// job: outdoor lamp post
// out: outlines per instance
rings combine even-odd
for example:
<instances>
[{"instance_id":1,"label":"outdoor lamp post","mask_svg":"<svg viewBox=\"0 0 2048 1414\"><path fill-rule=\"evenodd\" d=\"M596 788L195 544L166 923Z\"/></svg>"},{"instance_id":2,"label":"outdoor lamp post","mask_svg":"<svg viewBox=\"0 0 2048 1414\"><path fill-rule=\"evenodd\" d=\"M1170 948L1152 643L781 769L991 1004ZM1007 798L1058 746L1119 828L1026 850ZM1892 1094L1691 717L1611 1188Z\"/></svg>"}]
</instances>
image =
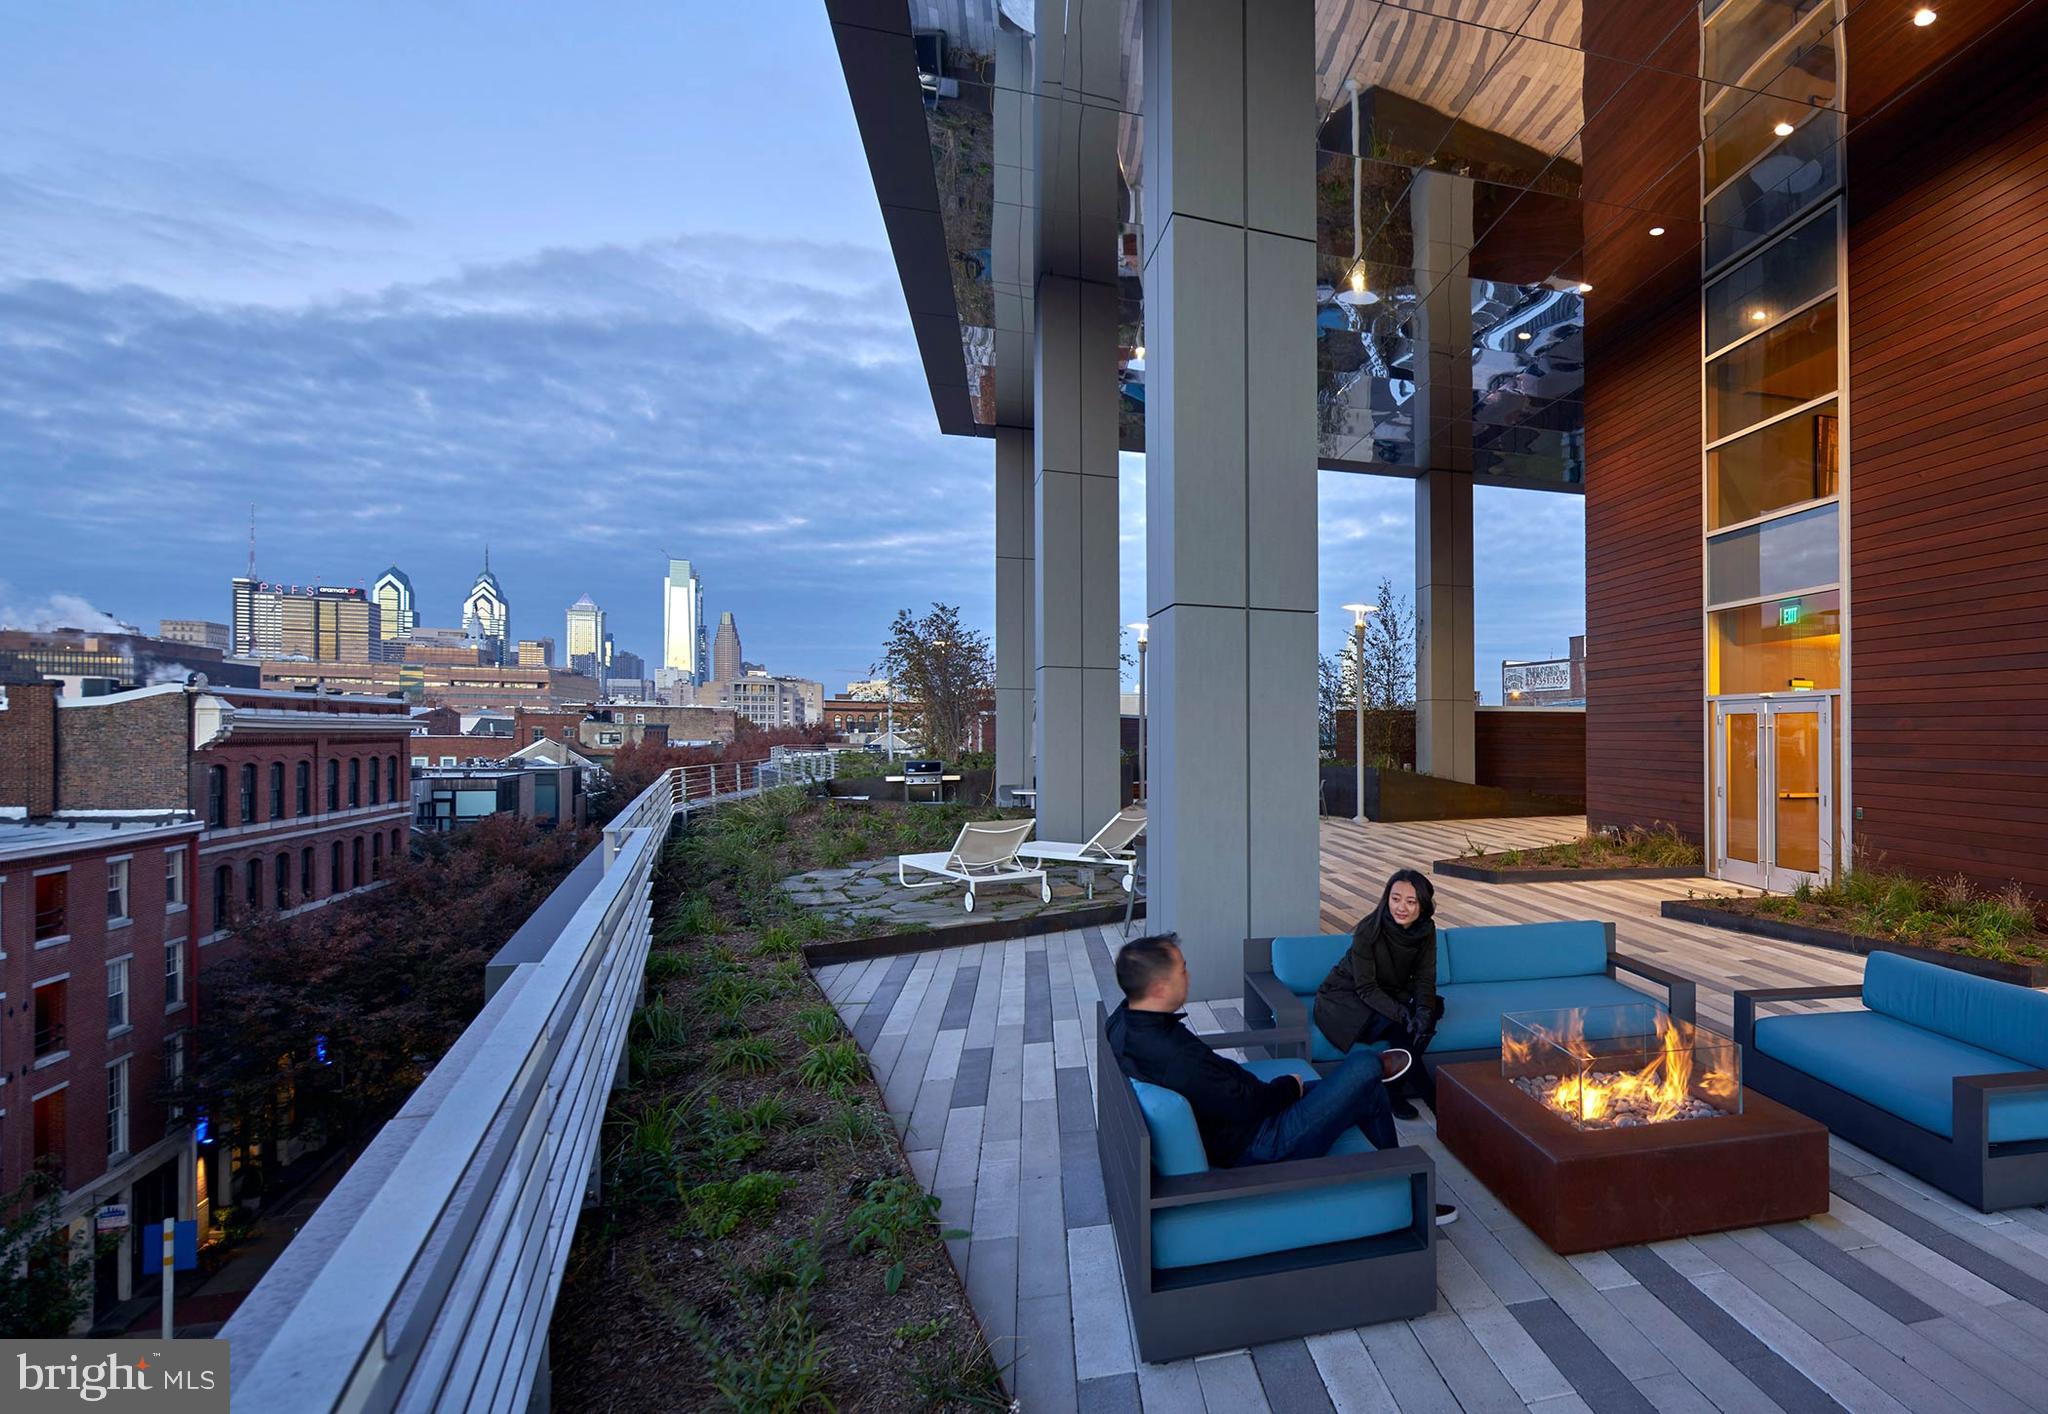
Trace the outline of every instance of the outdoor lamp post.
<instances>
[{"instance_id":1,"label":"outdoor lamp post","mask_svg":"<svg viewBox=\"0 0 2048 1414\"><path fill-rule=\"evenodd\" d=\"M1136 796L1140 801L1147 800L1148 768L1147 754L1146 662L1148 621L1136 621L1127 626L1135 633L1139 658L1139 680L1138 684L1139 714Z\"/></svg>"},{"instance_id":2,"label":"outdoor lamp post","mask_svg":"<svg viewBox=\"0 0 2048 1414\"><path fill-rule=\"evenodd\" d=\"M1363 823L1366 818L1364 811L1365 756L1363 743L1365 708L1363 673L1363 657L1367 615L1377 612L1377 606L1360 603L1352 603L1341 606L1355 616L1353 629L1355 718L1354 747L1356 782L1354 822Z\"/></svg>"}]
</instances>

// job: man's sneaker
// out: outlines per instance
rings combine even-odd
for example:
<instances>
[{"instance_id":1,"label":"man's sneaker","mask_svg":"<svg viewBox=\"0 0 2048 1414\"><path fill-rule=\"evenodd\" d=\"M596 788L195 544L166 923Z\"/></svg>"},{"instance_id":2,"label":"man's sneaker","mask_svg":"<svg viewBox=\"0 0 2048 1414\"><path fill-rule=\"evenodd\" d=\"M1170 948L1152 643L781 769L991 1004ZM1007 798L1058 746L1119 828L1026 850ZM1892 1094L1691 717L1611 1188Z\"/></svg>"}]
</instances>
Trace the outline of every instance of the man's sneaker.
<instances>
[{"instance_id":1,"label":"man's sneaker","mask_svg":"<svg viewBox=\"0 0 2048 1414\"><path fill-rule=\"evenodd\" d=\"M1458 1209L1452 1204L1436 1204L1435 1224L1440 1227L1446 1226L1456 1221L1459 1215Z\"/></svg>"},{"instance_id":2,"label":"man's sneaker","mask_svg":"<svg viewBox=\"0 0 2048 1414\"><path fill-rule=\"evenodd\" d=\"M1389 1048L1381 1054L1383 1082L1390 1084L1404 1076L1412 1065L1413 1057L1409 1051L1399 1048Z\"/></svg>"}]
</instances>

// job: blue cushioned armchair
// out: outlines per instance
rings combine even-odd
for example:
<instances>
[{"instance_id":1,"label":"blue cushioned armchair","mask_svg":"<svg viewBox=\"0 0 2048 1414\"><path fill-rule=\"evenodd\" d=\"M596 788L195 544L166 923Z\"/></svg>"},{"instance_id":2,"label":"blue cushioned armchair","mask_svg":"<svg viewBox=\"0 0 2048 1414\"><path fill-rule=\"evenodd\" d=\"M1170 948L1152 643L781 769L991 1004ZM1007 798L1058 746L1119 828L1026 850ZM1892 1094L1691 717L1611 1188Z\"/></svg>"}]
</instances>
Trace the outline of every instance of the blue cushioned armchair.
<instances>
[{"instance_id":1,"label":"blue cushioned armchair","mask_svg":"<svg viewBox=\"0 0 2048 1414\"><path fill-rule=\"evenodd\" d=\"M1743 1046L1745 1084L1826 1124L1836 1134L1984 1211L2048 1202L2048 994L1890 953L1871 953L1860 985L1738 991L1734 997L1735 1039ZM1860 997L1862 1008L1758 1017L1759 1004Z\"/></svg>"},{"instance_id":2,"label":"blue cushioned armchair","mask_svg":"<svg viewBox=\"0 0 2048 1414\"><path fill-rule=\"evenodd\" d=\"M1105 1191L1142 1360L1154 1362L1429 1313L1435 1304L1435 1169L1429 1154L1412 1146L1377 1152L1356 1129L1349 1132L1322 1158L1221 1169L1210 1169L1190 1108L1176 1093L1128 1080L1121 1072L1104 1032L1105 1011L1098 1003L1097 1132ZM1314 1073L1299 1060L1251 1061L1260 1077ZM1251 1032L1203 1035L1218 1050L1260 1043Z\"/></svg>"},{"instance_id":3,"label":"blue cushioned armchair","mask_svg":"<svg viewBox=\"0 0 2048 1414\"><path fill-rule=\"evenodd\" d=\"M1431 1067L1498 1056L1501 1016L1511 1012L1663 1001L1673 1019L1694 1021L1696 985L1680 975L1614 950L1615 928L1611 922L1588 920L1438 929L1438 989L1446 1008L1425 1061ZM1312 1023L1311 1009L1316 990L1351 944L1348 933L1247 939L1244 950L1244 1015L1270 1054L1302 1057L1326 1071L1344 1056ZM1662 987L1663 999L1618 980L1625 971Z\"/></svg>"}]
</instances>

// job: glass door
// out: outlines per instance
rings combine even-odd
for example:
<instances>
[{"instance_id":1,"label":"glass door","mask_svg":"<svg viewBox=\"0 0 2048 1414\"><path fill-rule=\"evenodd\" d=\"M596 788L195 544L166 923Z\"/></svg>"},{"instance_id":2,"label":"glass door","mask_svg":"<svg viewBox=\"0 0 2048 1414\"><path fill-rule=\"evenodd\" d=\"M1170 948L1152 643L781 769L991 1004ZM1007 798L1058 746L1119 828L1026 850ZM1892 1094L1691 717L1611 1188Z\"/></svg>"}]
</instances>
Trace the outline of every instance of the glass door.
<instances>
[{"instance_id":1,"label":"glass door","mask_svg":"<svg viewBox=\"0 0 2048 1414\"><path fill-rule=\"evenodd\" d=\"M1787 699L1723 700L1714 703L1716 876L1774 891L1787 891L1804 881L1820 881L1833 873L1832 696L1801 696Z\"/></svg>"}]
</instances>

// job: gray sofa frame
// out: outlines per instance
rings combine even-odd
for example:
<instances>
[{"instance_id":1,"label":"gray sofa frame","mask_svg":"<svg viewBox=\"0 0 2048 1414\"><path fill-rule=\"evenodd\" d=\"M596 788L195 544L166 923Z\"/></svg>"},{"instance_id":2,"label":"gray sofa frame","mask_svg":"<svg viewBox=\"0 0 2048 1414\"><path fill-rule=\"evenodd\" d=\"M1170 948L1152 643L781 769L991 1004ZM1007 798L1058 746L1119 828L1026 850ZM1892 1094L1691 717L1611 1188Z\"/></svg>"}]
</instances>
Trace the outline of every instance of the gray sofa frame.
<instances>
[{"instance_id":1,"label":"gray sofa frame","mask_svg":"<svg viewBox=\"0 0 2048 1414\"><path fill-rule=\"evenodd\" d=\"M1744 1084L1826 1125L1831 1132L1983 1211L2048 1203L2048 1141L1996 1144L1987 1141L1989 1102L1996 1094L2048 1092L2048 1070L1953 1077L1952 1138L1944 1138L1763 1052L1754 1045L1756 1009L1759 1004L1861 997L1861 984L1850 985L1748 990L1734 992L1734 1038L1743 1048Z\"/></svg>"},{"instance_id":2,"label":"gray sofa frame","mask_svg":"<svg viewBox=\"0 0 2048 1414\"><path fill-rule=\"evenodd\" d=\"M1170 1178L1153 1172L1150 1137L1143 1113L1107 1041L1104 1008L1097 1003L1097 1128L1099 1161L1141 1359L1153 1363L1361 1325L1426 1315L1434 1308L1436 1292L1435 1164L1427 1152L1413 1147L1224 1169ZM1261 1195L1302 1192L1388 1175L1406 1175L1410 1182L1411 1220L1407 1227L1382 1235L1219 1263L1154 1271L1151 1258L1151 1216L1164 1208ZM1215 1050L1256 1046L1264 1039L1253 1032L1197 1034Z\"/></svg>"},{"instance_id":3,"label":"gray sofa frame","mask_svg":"<svg viewBox=\"0 0 2048 1414\"><path fill-rule=\"evenodd\" d=\"M1310 1007L1277 978L1272 968L1270 937L1246 939L1244 946L1244 1014L1247 1026L1267 1038L1260 1043L1271 1055L1309 1059L1308 1027ZM1667 1012L1676 1020L1696 1021L1696 983L1674 972L1616 950L1615 924L1604 923L1607 955L1606 975L1612 978L1625 971L1664 987ZM1499 1058L1498 1042L1491 1046L1463 1050L1426 1052L1422 1059L1432 1072L1443 1065ZM1314 1061L1320 1073L1334 1068L1336 1061Z\"/></svg>"}]
</instances>

